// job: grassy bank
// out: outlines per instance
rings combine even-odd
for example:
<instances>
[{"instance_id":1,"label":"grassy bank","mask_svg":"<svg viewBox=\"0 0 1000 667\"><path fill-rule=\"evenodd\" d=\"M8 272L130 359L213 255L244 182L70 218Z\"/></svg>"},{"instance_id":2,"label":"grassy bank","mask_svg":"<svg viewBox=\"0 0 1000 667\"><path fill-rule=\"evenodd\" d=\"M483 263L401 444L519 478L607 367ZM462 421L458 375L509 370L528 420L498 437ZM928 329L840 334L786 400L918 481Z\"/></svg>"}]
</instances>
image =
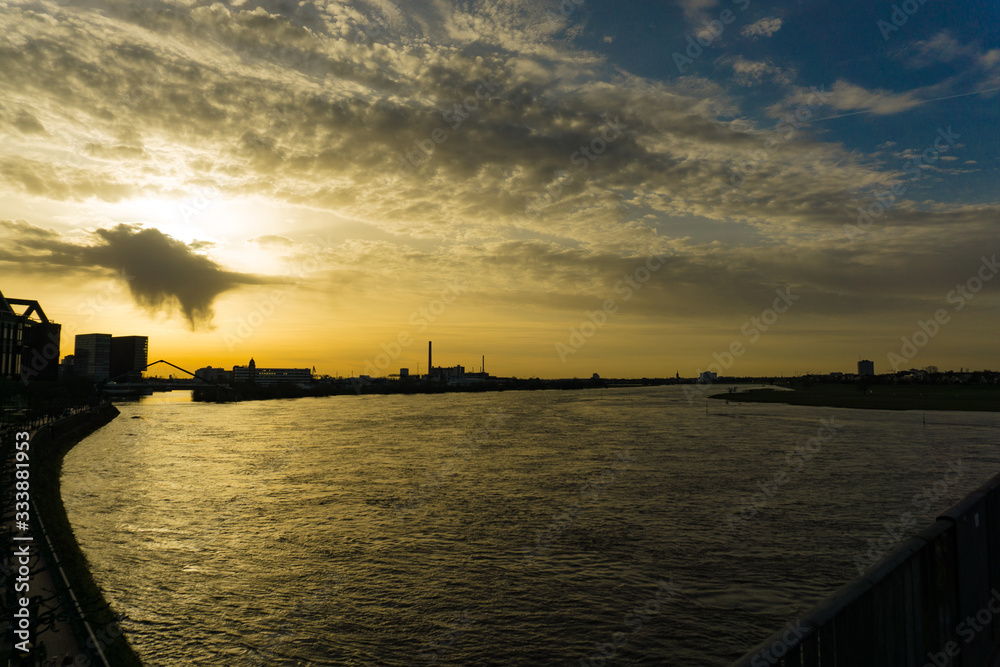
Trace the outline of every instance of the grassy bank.
<instances>
[{"instance_id":1,"label":"grassy bank","mask_svg":"<svg viewBox=\"0 0 1000 667\"><path fill-rule=\"evenodd\" d=\"M33 463L32 478L34 482L32 495L49 537L85 614L110 664L116 667L141 667L141 663L122 633L116 617L90 573L88 561L76 541L61 498L60 481L63 459L66 453L84 438L115 418L120 413L112 406L105 406L97 413L82 413L41 428L32 440ZM86 633L74 610L70 617L80 646L93 664L100 664L93 649L93 642ZM54 571L51 577L61 583L61 577Z\"/></svg>"},{"instance_id":2,"label":"grassy bank","mask_svg":"<svg viewBox=\"0 0 1000 667\"><path fill-rule=\"evenodd\" d=\"M770 389L759 389L733 394L724 393L713 395L712 398L743 402L779 403L792 405L870 409L904 410L989 411L1000 411L1000 385L870 385L863 391L854 384L815 384L810 385L787 385L795 391L781 391Z\"/></svg>"}]
</instances>

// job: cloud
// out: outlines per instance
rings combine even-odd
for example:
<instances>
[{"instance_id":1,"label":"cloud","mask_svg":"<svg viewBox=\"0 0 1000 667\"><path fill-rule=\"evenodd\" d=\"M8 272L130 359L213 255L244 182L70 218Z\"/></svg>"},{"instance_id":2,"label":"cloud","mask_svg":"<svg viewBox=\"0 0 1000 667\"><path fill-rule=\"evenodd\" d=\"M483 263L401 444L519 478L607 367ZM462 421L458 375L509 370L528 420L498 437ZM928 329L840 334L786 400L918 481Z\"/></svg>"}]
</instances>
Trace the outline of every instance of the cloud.
<instances>
[{"instance_id":1,"label":"cloud","mask_svg":"<svg viewBox=\"0 0 1000 667\"><path fill-rule=\"evenodd\" d=\"M294 245L294 241L286 236L278 235L263 235L249 240L249 242L258 244L262 246L270 246L289 247Z\"/></svg>"},{"instance_id":2,"label":"cloud","mask_svg":"<svg viewBox=\"0 0 1000 667\"><path fill-rule=\"evenodd\" d=\"M772 65L768 62L747 60L739 55L729 61L734 73L734 81L738 84L744 86L756 86L768 81L784 85L790 84L794 77L793 73L780 67Z\"/></svg>"},{"instance_id":3,"label":"cloud","mask_svg":"<svg viewBox=\"0 0 1000 667\"><path fill-rule=\"evenodd\" d=\"M836 111L865 111L880 115L889 115L906 111L922 104L924 101L918 91L899 93L878 89L870 90L843 80L837 80L824 100L825 105ZM799 88L780 103L769 110L774 115L779 115L782 111L793 107L811 103L815 98L812 90L805 88Z\"/></svg>"},{"instance_id":4,"label":"cloud","mask_svg":"<svg viewBox=\"0 0 1000 667\"><path fill-rule=\"evenodd\" d=\"M964 61L966 65L963 71L947 80L937 87L942 91L940 95L946 95L949 90L959 89L965 92L971 87L975 90L994 95L1000 86L1000 49L985 50L979 43L963 43L956 39L948 29L944 29L927 40L919 40L912 43L898 56L906 66L913 68L922 68L959 61Z\"/></svg>"},{"instance_id":5,"label":"cloud","mask_svg":"<svg viewBox=\"0 0 1000 667\"><path fill-rule=\"evenodd\" d=\"M834 85L829 103L834 109L846 111L851 110L866 110L878 115L890 115L911 109L921 104L922 100L914 93L895 93L880 89L869 90L857 85L839 79Z\"/></svg>"},{"instance_id":6,"label":"cloud","mask_svg":"<svg viewBox=\"0 0 1000 667\"><path fill-rule=\"evenodd\" d=\"M23 221L1 221L0 226L8 251L0 254L0 262L31 262L37 265L44 265L64 275L67 269L81 271L104 269L128 276L128 286L135 302L151 312L170 312L177 306L192 329L211 327L214 300L221 294L245 285L271 284L283 281L279 279L229 272L207 257L197 253L193 248L156 230L121 224L113 228L97 229L92 233L89 244L78 244L66 240L54 231L37 228Z\"/></svg>"},{"instance_id":7,"label":"cloud","mask_svg":"<svg viewBox=\"0 0 1000 667\"><path fill-rule=\"evenodd\" d=\"M707 18L710 11L718 5L718 0L678 0L678 4L682 8L685 18L694 23L704 23Z\"/></svg>"},{"instance_id":8,"label":"cloud","mask_svg":"<svg viewBox=\"0 0 1000 667\"><path fill-rule=\"evenodd\" d=\"M769 38L779 31L782 26L782 19L776 18L762 18L749 25L745 26L741 31L741 35L754 39L761 38Z\"/></svg>"},{"instance_id":9,"label":"cloud","mask_svg":"<svg viewBox=\"0 0 1000 667\"><path fill-rule=\"evenodd\" d=\"M976 58L981 51L977 46L961 44L958 40L954 38L949 30L945 29L939 32L929 39L917 41L911 44L905 63L910 67L919 68L925 67L940 63L948 63L960 58Z\"/></svg>"},{"instance_id":10,"label":"cloud","mask_svg":"<svg viewBox=\"0 0 1000 667\"><path fill-rule=\"evenodd\" d=\"M82 200L94 198L109 202L117 202L140 194L143 189L132 182L100 167L86 168L16 156L0 157L0 183L34 196L57 200ZM155 190L153 185L149 190Z\"/></svg>"},{"instance_id":11,"label":"cloud","mask_svg":"<svg viewBox=\"0 0 1000 667\"><path fill-rule=\"evenodd\" d=\"M945 261L953 271L975 246L987 243L996 208L897 204L884 220L912 234L907 240L870 234L881 243L859 248L847 246L841 229L860 205L900 179L871 156L854 157L807 126L754 166L745 183L727 200L734 172L760 153L777 131L756 123L718 83L690 76L658 82L614 69L598 54L578 49L565 36L566 16L553 23L539 5L512 0L504 3L417 2L402 12L355 3L182 6L102 1L99 10L53 9L49 22L13 8L3 22L8 40L0 55L9 65L0 71L5 109L27 109L48 134L13 132L30 150L0 148L0 186L32 198L91 203L167 196L208 182L221 199L260 198L328 221L297 228L292 214L253 232L239 231L239 250L252 233L255 253L291 252L302 228L315 231L332 218L375 229L385 241L345 243L322 255L321 269L332 285L341 275L378 277L367 285L396 289L400 267L426 284L454 271L477 277L484 269L483 298L576 306L607 291L637 258L671 252L660 286L635 297L651 315L669 306L700 313L719 301L747 309L780 281L794 281L836 308L869 308L881 302L865 281L904 296L906 280L918 278L912 299L926 296L925 270L948 245L937 226L964 240ZM266 279L228 271L191 246L150 228L112 227L78 243L17 227L17 243L54 266L141 272L150 261L135 300L154 311L178 307L193 327L208 323L216 296ZM926 100L927 91L898 93L837 81L827 102L831 114L862 111L889 116ZM727 61L740 85L791 84L795 70L740 56ZM784 111L812 102L809 89L799 88L779 104ZM689 19L717 7L715 1L691 0L681 4ZM782 26L780 19L763 19L748 37L769 37ZM708 236L752 239L746 249L708 241ZM899 272L880 278L880 267L892 265ZM528 215L531 204L546 201L538 215ZM18 115L5 112L0 123L12 124ZM906 251L906 264L890 253Z\"/></svg>"},{"instance_id":12,"label":"cloud","mask_svg":"<svg viewBox=\"0 0 1000 667\"><path fill-rule=\"evenodd\" d=\"M24 134L47 134L47 132L42 124L30 113L22 109L13 122L14 127Z\"/></svg>"}]
</instances>

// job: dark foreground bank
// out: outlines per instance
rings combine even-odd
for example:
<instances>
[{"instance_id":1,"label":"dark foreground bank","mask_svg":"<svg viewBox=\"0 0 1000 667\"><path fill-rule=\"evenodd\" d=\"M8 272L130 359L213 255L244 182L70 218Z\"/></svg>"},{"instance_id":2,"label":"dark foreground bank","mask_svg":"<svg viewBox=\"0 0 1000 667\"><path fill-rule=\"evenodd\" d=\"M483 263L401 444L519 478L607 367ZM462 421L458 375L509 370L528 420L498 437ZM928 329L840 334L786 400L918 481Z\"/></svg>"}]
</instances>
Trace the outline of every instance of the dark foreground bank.
<instances>
[{"instance_id":1,"label":"dark foreground bank","mask_svg":"<svg viewBox=\"0 0 1000 667\"><path fill-rule=\"evenodd\" d=\"M102 665L97 648L101 649L109 664L115 667L141 666L141 662L133 651L121 629L122 618L110 607L90 573L88 561L76 541L61 498L60 479L64 456L80 441L115 418L120 412L112 405L105 405L91 411L79 413L40 428L32 439L34 492L36 507L58 560L70 583L76 598L75 604L64 586L59 586L61 608L68 610L66 620L77 640L81 652L73 665ZM61 577L53 572L53 580L61 585ZM51 554L46 554L50 567L54 567Z\"/></svg>"},{"instance_id":2,"label":"dark foreground bank","mask_svg":"<svg viewBox=\"0 0 1000 667\"><path fill-rule=\"evenodd\" d=\"M757 389L734 393L717 393L710 398L741 402L778 403L803 406L893 410L1000 411L1000 385L874 385L862 388L849 384L817 384L809 385L788 386L794 391L783 391L771 389Z\"/></svg>"}]
</instances>

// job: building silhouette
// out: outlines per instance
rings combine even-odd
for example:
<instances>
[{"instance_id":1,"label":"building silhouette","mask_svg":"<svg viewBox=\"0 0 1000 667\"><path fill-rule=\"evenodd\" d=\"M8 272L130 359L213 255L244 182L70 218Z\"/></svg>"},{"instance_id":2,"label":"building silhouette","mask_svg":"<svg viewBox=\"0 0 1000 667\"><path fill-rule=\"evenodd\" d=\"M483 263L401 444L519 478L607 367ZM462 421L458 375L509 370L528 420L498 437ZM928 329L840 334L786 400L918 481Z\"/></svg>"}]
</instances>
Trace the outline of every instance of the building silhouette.
<instances>
[{"instance_id":1,"label":"building silhouette","mask_svg":"<svg viewBox=\"0 0 1000 667\"><path fill-rule=\"evenodd\" d=\"M428 341L428 372L426 376L426 380L454 383L459 382L465 379L466 375L464 367L460 365L452 367L437 367L433 366L432 341Z\"/></svg>"},{"instance_id":2,"label":"building silhouette","mask_svg":"<svg viewBox=\"0 0 1000 667\"><path fill-rule=\"evenodd\" d=\"M75 338L73 369L75 375L87 378L97 382L107 381L111 376L111 347L112 335L105 333L91 333L87 334L79 334Z\"/></svg>"},{"instance_id":3,"label":"building silhouette","mask_svg":"<svg viewBox=\"0 0 1000 667\"><path fill-rule=\"evenodd\" d=\"M216 368L211 365L195 370L195 377L210 383L217 384L232 384L233 380L233 372L220 367Z\"/></svg>"},{"instance_id":4,"label":"building silhouette","mask_svg":"<svg viewBox=\"0 0 1000 667\"><path fill-rule=\"evenodd\" d=\"M234 384L247 383L267 386L284 383L308 383L312 381L312 373L310 368L258 368L252 358L247 366L234 366L232 370Z\"/></svg>"},{"instance_id":5,"label":"building silhouette","mask_svg":"<svg viewBox=\"0 0 1000 667\"><path fill-rule=\"evenodd\" d=\"M24 381L35 380L51 381L58 379L60 348L61 325L50 321L45 314L38 301L14 298L6 298L0 292L0 377L10 378L19 377ZM16 312L12 306L25 306L23 313Z\"/></svg>"},{"instance_id":6,"label":"building silhouette","mask_svg":"<svg viewBox=\"0 0 1000 667\"><path fill-rule=\"evenodd\" d=\"M873 361L869 360L859 360L857 366L859 376L874 376L875 374Z\"/></svg>"},{"instance_id":7,"label":"building silhouette","mask_svg":"<svg viewBox=\"0 0 1000 667\"><path fill-rule=\"evenodd\" d=\"M148 364L148 336L113 336L111 340L110 355L110 378L117 382L136 382L141 381L143 372Z\"/></svg>"},{"instance_id":8,"label":"building silhouette","mask_svg":"<svg viewBox=\"0 0 1000 667\"><path fill-rule=\"evenodd\" d=\"M22 321L13 310L5 299L0 294L0 377L9 378L19 376L21 360L21 349L23 334L23 328Z\"/></svg>"}]
</instances>

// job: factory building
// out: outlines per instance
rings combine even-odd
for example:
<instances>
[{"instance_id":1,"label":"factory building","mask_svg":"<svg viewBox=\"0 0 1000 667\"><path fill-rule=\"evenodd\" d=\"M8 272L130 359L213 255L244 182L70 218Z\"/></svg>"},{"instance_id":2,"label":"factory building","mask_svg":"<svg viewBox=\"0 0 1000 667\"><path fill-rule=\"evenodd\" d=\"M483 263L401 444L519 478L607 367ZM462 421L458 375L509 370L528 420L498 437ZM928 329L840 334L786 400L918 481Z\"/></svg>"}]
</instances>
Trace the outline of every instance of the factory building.
<instances>
[{"instance_id":1,"label":"factory building","mask_svg":"<svg viewBox=\"0 0 1000 667\"><path fill-rule=\"evenodd\" d=\"M258 368L254 359L251 359L247 366L234 366L232 371L234 383L247 383L265 386L283 383L308 383L312 381L312 371L308 368Z\"/></svg>"},{"instance_id":2,"label":"factory building","mask_svg":"<svg viewBox=\"0 0 1000 667\"><path fill-rule=\"evenodd\" d=\"M450 384L454 384L467 385L487 380L496 379L485 372L485 356L482 360L482 367L480 373L470 372L466 372L466 367L459 365L449 367L433 366L432 342L428 341L428 365L429 371L425 378L430 381L443 382Z\"/></svg>"}]
</instances>

